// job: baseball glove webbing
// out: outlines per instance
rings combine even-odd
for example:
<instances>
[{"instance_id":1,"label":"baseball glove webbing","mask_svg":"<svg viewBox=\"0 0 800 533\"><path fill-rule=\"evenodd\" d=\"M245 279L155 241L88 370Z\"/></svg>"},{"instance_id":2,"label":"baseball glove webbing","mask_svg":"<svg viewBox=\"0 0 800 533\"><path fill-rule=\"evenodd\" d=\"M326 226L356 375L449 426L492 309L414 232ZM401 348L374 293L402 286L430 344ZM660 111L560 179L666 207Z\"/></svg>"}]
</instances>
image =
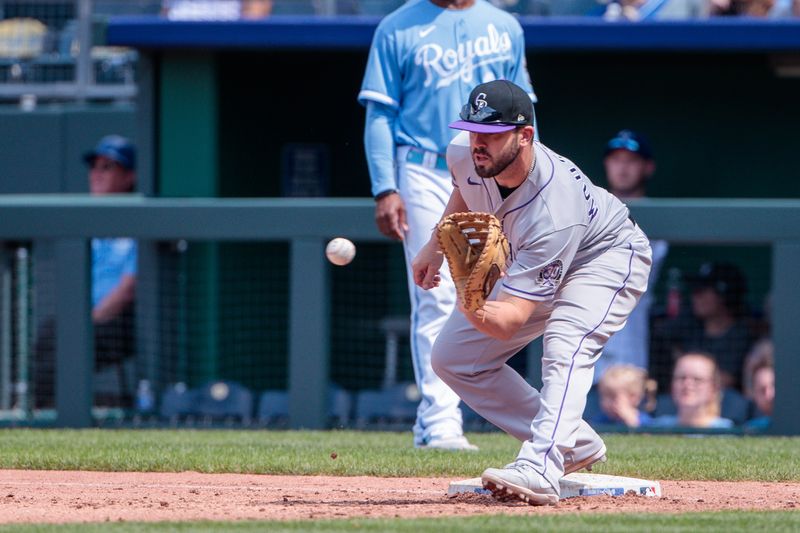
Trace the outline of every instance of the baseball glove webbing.
<instances>
[{"instance_id":1,"label":"baseball glove webbing","mask_svg":"<svg viewBox=\"0 0 800 533\"><path fill-rule=\"evenodd\" d=\"M437 225L437 238L441 249L447 260L452 277L455 284L459 300L467 311L473 312L481 308L504 271L510 251L509 243L503 232L499 221L493 214L476 212L462 212L449 215Z\"/></svg>"}]
</instances>

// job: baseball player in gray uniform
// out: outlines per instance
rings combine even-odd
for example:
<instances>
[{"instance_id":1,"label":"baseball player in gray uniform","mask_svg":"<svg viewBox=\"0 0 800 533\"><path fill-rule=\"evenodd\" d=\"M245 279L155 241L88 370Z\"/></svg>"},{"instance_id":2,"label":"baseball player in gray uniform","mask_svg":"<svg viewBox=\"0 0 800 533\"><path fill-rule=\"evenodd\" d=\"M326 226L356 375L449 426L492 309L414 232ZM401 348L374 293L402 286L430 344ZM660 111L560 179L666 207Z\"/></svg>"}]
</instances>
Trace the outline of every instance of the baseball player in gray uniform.
<instances>
[{"instance_id":1,"label":"baseball player in gray uniform","mask_svg":"<svg viewBox=\"0 0 800 533\"><path fill-rule=\"evenodd\" d=\"M510 79L523 86L530 100L535 99L525 66L525 50L522 28L514 17L482 0L411 0L383 19L376 30L358 100L367 108L364 139L372 191L376 201L375 217L379 229L385 236L403 241L408 272L409 292L412 310L410 341L415 377L421 398L413 431L415 446L419 448L475 449L463 435L459 398L431 369L430 350L437 335L454 308L455 290L447 273L439 292L422 291L414 285L410 267L411 260L427 241L431 229L438 221L452 190L444 152L455 133L447 126L475 84L498 79Z\"/></svg>"},{"instance_id":2,"label":"baseball player in gray uniform","mask_svg":"<svg viewBox=\"0 0 800 533\"><path fill-rule=\"evenodd\" d=\"M605 459L606 446L582 417L593 376L593 367L609 337L621 328L647 286L652 254L647 238L630 217L627 207L604 189L594 186L575 164L534 140L533 109L525 90L507 81L494 81L476 86L453 128L469 131L458 135L448 147L447 158L455 187L443 215L467 210L492 213L500 220L511 247L511 263L486 304L474 313L454 311L438 337L432 353L433 369L469 406L497 426L523 442L516 461L503 468L488 468L482 475L483 485L500 498L514 497L538 505L558 502L560 477ZM505 362L539 335L543 335L542 390L535 390ZM425 290L438 286L443 257L434 235L413 261L414 281Z\"/></svg>"}]
</instances>

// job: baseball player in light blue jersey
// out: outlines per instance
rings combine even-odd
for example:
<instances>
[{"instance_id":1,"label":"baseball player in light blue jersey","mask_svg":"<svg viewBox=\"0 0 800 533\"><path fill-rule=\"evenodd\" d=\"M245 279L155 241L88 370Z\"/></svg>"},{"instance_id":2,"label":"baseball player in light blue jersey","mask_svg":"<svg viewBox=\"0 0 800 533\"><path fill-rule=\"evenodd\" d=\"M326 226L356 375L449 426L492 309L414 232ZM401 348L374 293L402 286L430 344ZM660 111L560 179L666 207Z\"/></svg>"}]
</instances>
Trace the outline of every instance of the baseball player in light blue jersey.
<instances>
[{"instance_id":1,"label":"baseball player in light blue jersey","mask_svg":"<svg viewBox=\"0 0 800 533\"><path fill-rule=\"evenodd\" d=\"M458 396L431 370L430 350L442 326L454 308L455 289L447 274L440 292L423 291L414 285L409 263L429 238L431 228L437 223L451 193L452 185L445 158L446 147L455 133L447 127L475 84L498 79L509 79L524 87L530 99L535 100L526 67L523 33L519 23L509 14L482 0L411 0L382 20L375 33L361 90L357 99L367 107L364 141L373 194L376 201L375 221L383 235L403 241L409 278L409 290L412 307L411 326L411 346L416 380L421 396L413 431L416 448L475 449L464 437Z\"/></svg>"},{"instance_id":2,"label":"baseball player in light blue jersey","mask_svg":"<svg viewBox=\"0 0 800 533\"><path fill-rule=\"evenodd\" d=\"M596 363L608 338L620 329L646 289L652 254L647 238L630 217L626 206L607 191L593 185L575 164L534 140L533 108L523 88L501 79L476 86L453 128L467 130L453 139L446 155L455 186L443 216L466 210L491 213L499 219L511 248L510 265L484 305L474 313L461 307L446 322L432 350L432 367L474 411L523 442L516 461L503 468L488 468L482 475L483 485L501 500L511 496L538 506L559 501L560 477L603 460L607 451L604 442L582 418ZM542 391L535 390L505 362L538 336L543 336ZM415 280L423 290L436 287L443 257L435 233L413 261Z\"/></svg>"}]
</instances>

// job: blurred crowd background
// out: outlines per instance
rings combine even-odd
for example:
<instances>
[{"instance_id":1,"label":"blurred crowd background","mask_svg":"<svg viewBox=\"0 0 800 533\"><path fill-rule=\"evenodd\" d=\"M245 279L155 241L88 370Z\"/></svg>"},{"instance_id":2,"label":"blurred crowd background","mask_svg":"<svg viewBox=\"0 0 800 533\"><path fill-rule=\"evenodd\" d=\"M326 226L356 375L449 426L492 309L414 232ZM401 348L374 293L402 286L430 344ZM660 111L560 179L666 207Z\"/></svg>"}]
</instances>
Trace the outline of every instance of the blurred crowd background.
<instances>
[{"instance_id":1,"label":"blurred crowd background","mask_svg":"<svg viewBox=\"0 0 800 533\"><path fill-rule=\"evenodd\" d=\"M123 15L157 15L172 20L254 20L274 16L382 16L402 5L405 0L1 0L0 5L0 100L19 100L24 94L23 105L33 106L39 96L63 97L129 98L133 95L137 52L126 48L104 46L103 41L104 23L108 17ZM520 16L576 16L618 21L681 20L709 19L717 17L750 17L780 19L800 16L800 0L490 0L494 5ZM16 84L59 83L76 82L77 90L55 87L25 92ZM79 46L83 41L92 43L91 47Z\"/></svg>"},{"instance_id":2,"label":"blurred crowd background","mask_svg":"<svg viewBox=\"0 0 800 533\"><path fill-rule=\"evenodd\" d=\"M109 347L98 361L96 405L158 415L167 420L186 419L193 408L209 403L208 416L279 425L287 422L286 376L288 244L214 244L179 241L154 244L159 268L137 278L138 290L158 292L159 331L134 333L131 308L124 309L124 322L104 329L96 344ZM95 132L131 134L141 57L135 49L107 45L103 34L108 17L147 15L175 21L257 19L286 16L384 16L404 3L399 0L0 0L0 105L0 128L9 142L0 153L1 171L26 167L38 172L42 163L26 154L28 146L61 159L60 178L29 191L20 179L0 184L0 193L93 191L100 173L127 175L123 190L131 190L129 173L136 170L134 144L123 137L97 137ZM654 278L636 353L615 359L609 354L588 402L587 420L623 428L689 425L690 413L703 413L703 427L764 429L774 398L773 348L770 338L770 257L766 247L669 246L664 243L660 273ZM400 250L388 244L359 243L359 259L351 267L332 272L331 417L335 424L365 426L376 421L403 429L414 416L416 405L408 342L408 313ZM250 103L263 97L244 83L257 75L266 78L267 61L250 56L232 59L220 116L238 120L225 125L233 147L220 175L234 176L218 196L368 196L368 185L360 159L356 181L334 184L316 178L343 173L335 168L340 147L313 133L308 140L290 130L269 165L257 159L254 139L272 115L257 105L250 112L251 125L240 128ZM25 243L6 243L2 264L9 283L2 289L6 332L1 359L9 361L0 384L0 409L27 418L32 409L52 407L53 271L52 253ZM574 16L616 21L689 20L734 17L785 19L800 16L800 0L491 0L495 5L523 17ZM690 196L686 189L676 192L675 154L656 145L653 152L630 148L642 132L612 133L629 125L621 120L609 127L608 120L585 125L592 144L581 147L594 167L591 178L613 190L615 173L642 189L653 184L658 196ZM15 137L21 114L44 110L44 104L92 103L91 112L55 128L61 131L58 143L32 134ZM125 275L133 274L130 242L95 242L99 254L118 255ZM222 347L214 372L197 371L197 362L214 358L202 344L212 338ZM363 64L360 56L343 66L342 85L356 82ZM261 174L280 168L280 178L260 186L246 180L255 166ZM210 283L221 293L217 314L203 310ZM136 353L159 353L157 372L143 367ZM653 92L631 90L624 98L643 108ZM545 134L559 133L557 121L548 120L547 99L543 99ZM465 408L466 428L486 428L479 417ZM213 245L227 267L219 268L204 259ZM764 187L765 196L779 196L789 190L773 183ZM556 79L542 79L543 94L558 92ZM615 170L610 166L621 152L633 158ZM524 353L512 362L525 375L528 363ZM720 99L718 113L719 117L731 117L731 108ZM661 140L670 133L668 112L653 118L667 124ZM671 177L655 172L655 152ZM224 386L225 407L213 403ZM346 175L353 177L351 161L359 154L350 153ZM730 187L730 195L747 194L746 188ZM708 160L703 149L692 166ZM707 183L706 196L721 196ZM29 183L46 183L39 172ZM349 119L358 129L361 116ZM752 180L739 176L739 185Z\"/></svg>"}]
</instances>

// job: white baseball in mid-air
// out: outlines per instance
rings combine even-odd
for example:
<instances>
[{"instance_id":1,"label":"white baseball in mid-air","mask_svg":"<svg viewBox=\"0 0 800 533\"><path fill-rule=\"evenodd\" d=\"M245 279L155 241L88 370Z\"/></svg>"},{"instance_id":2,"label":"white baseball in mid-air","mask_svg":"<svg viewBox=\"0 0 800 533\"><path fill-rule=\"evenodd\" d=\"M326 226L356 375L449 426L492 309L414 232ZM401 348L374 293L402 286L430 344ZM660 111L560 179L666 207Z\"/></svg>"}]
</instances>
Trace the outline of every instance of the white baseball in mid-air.
<instances>
[{"instance_id":1,"label":"white baseball in mid-air","mask_svg":"<svg viewBox=\"0 0 800 533\"><path fill-rule=\"evenodd\" d=\"M356 251L355 245L349 239L338 237L330 240L326 247L326 255L329 261L335 265L342 266L349 264L353 259L355 257Z\"/></svg>"}]
</instances>

